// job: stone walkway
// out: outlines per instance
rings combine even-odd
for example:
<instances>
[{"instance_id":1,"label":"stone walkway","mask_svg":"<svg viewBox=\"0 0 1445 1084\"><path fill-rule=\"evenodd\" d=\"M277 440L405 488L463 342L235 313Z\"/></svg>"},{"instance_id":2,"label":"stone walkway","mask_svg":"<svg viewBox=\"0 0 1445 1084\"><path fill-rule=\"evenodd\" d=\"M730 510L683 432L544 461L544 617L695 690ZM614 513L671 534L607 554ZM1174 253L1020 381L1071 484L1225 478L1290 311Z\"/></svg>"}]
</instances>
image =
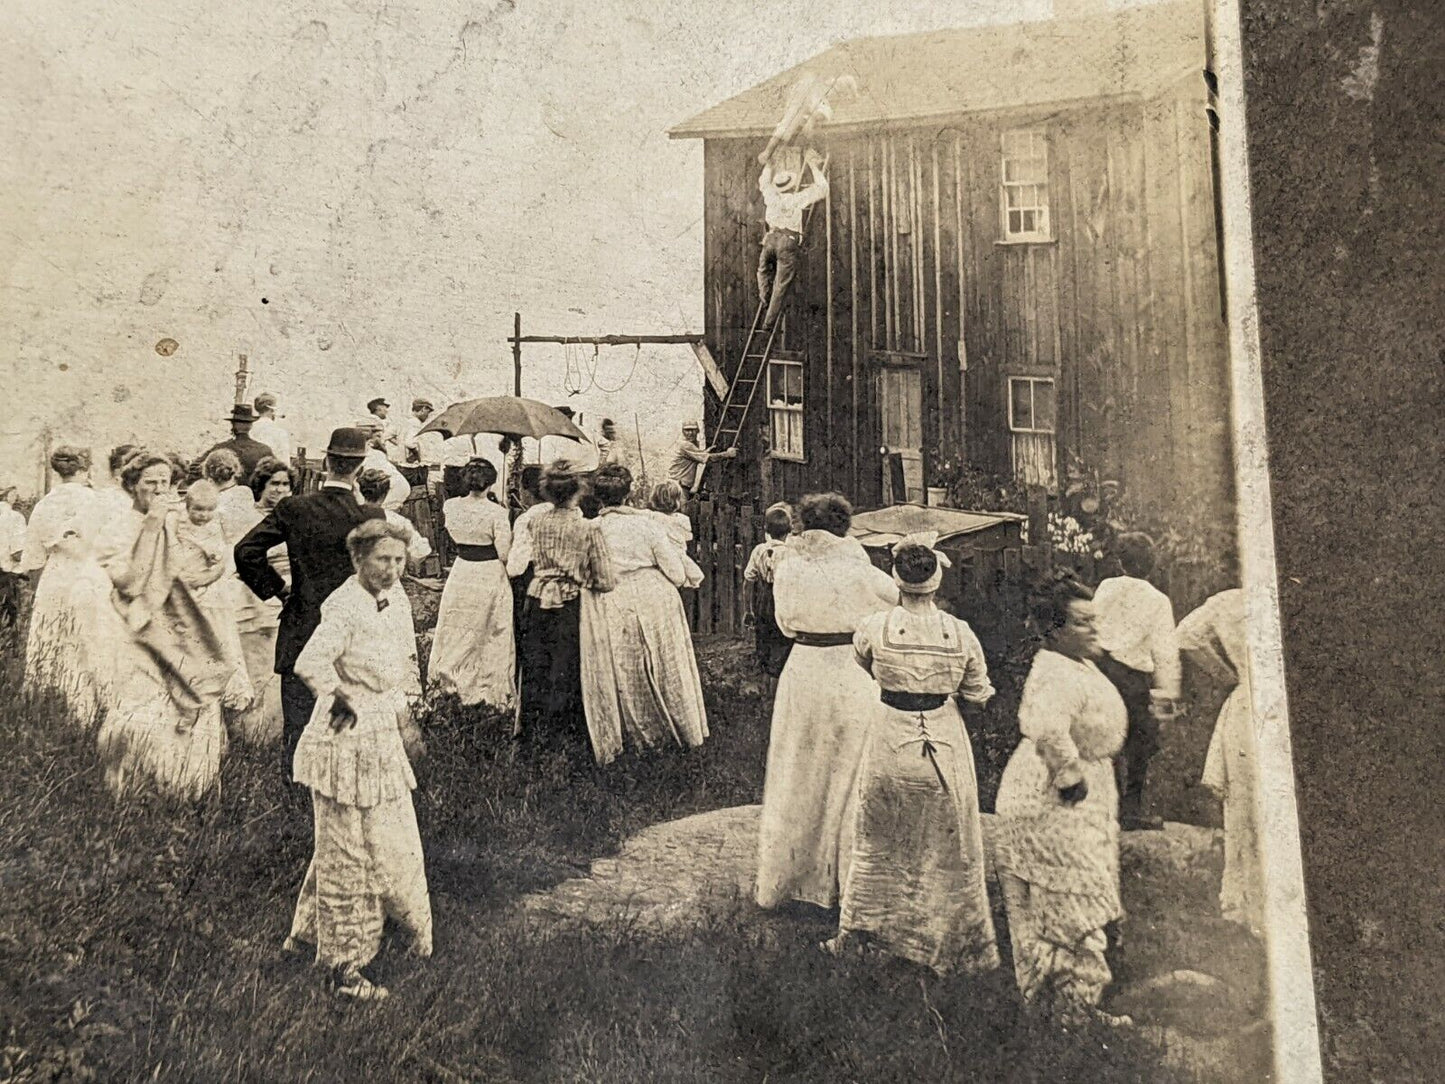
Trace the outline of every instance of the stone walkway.
<instances>
[{"instance_id":1,"label":"stone walkway","mask_svg":"<svg viewBox=\"0 0 1445 1084\"><path fill-rule=\"evenodd\" d=\"M1217 831L1170 822L1162 832L1126 832L1121 839L1121 885L1129 920L1117 957L1118 1011L1128 1011L1158 1044L1164 1061L1192 1069L1204 1080L1235 1079L1244 1049L1262 1051L1263 973L1260 946L1216 916L1221 857ZM535 920L620 926L660 935L695 927L710 918L752 908L759 805L721 809L653 826L626 840L617 855L595 861L588 873L522 899L522 911ZM984 814L984 836L991 880L993 816Z\"/></svg>"},{"instance_id":2,"label":"stone walkway","mask_svg":"<svg viewBox=\"0 0 1445 1084\"><path fill-rule=\"evenodd\" d=\"M751 898L760 806L751 805L722 809L652 826L626 840L617 856L596 860L587 876L567 880L548 891L525 897L522 907L531 914L592 923L626 923L657 931L698 923L719 909L728 909ZM1211 899L1217 885L1216 833L1208 829L1171 823L1163 832L1125 833L1121 861L1126 898L1177 904ZM992 880L992 815L983 814L985 843Z\"/></svg>"}]
</instances>

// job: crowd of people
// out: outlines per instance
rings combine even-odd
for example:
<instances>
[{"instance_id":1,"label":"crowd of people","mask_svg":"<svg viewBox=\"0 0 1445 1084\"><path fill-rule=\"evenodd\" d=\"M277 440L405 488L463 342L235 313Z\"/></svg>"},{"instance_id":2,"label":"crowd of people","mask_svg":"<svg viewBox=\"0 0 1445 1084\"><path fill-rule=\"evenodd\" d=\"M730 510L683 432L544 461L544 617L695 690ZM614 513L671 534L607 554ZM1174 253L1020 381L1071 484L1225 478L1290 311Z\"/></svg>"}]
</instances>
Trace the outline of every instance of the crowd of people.
<instances>
[{"instance_id":1,"label":"crowd of people","mask_svg":"<svg viewBox=\"0 0 1445 1084\"><path fill-rule=\"evenodd\" d=\"M426 540L395 509L383 426L348 426L331 433L320 486L300 494L293 469L253 436L275 402L259 396L254 410L235 410L232 436L191 463L127 445L110 454L111 488L87 485L88 456L67 446L50 457L57 483L25 519L0 504L1 616L18 630L18 575L37 577L25 645L27 686L55 691L82 725L93 725L107 784L119 796L144 788L191 801L214 783L228 738L277 749L286 779L311 792L316 842L286 946L330 967L338 994L366 1001L387 995L362 972L378 950L385 918L401 923L421 956L431 953L431 915L414 809L412 760L426 752L419 705L444 696L511 722L511 735L606 765L626 750L702 746L709 734L703 689L680 591L700 584L683 484L673 477L640 495L625 464L605 461L585 478L561 460L524 479L520 515L496 499L497 469L483 458L465 463L441 512L455 558L443 586L424 682L404 572L426 555ZM891 575L850 534L851 506L835 493L771 507L745 573L760 669L775 683L761 818L756 900L765 909L797 901L839 911L839 932L824 949L885 951L947 974L999 966L967 712L995 695L982 647L967 623L936 604L947 561L932 535L907 536L893 548ZM1142 808L1143 782L1159 731L1179 699L1181 649L1236 687L1217 723L1205 780L1225 794L1224 916L1260 928L1252 742L1239 591L1218 595L1176 628L1168 598L1147 582L1153 558L1149 539L1131 534L1118 541L1122 573L1093 589L1061 576L1039 589L1030 616L1040 643L1017 710L1021 738L999 786L994 853L1018 985L1026 1000L1117 1022L1098 1008L1109 977L1106 928L1120 917L1119 831L1156 828ZM396 437L403 451L416 446L416 429Z\"/></svg>"}]
</instances>

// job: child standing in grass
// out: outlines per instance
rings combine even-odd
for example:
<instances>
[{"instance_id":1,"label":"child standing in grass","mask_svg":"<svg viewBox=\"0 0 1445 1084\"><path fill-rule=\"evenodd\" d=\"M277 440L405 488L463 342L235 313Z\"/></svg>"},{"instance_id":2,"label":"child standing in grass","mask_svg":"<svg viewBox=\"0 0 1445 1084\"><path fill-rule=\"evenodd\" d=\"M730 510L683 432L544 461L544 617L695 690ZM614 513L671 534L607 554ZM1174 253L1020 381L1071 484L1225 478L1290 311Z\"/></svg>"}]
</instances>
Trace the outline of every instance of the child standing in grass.
<instances>
[{"instance_id":1,"label":"child standing in grass","mask_svg":"<svg viewBox=\"0 0 1445 1084\"><path fill-rule=\"evenodd\" d=\"M754 547L744 571L747 615L754 628L756 654L760 667L770 678L780 677L792 646L792 640L783 634L777 625L773 595L774 572L778 561L784 556L787 540L793 532L792 510L788 504L780 502L769 507L765 512L764 525L766 540Z\"/></svg>"},{"instance_id":2,"label":"child standing in grass","mask_svg":"<svg viewBox=\"0 0 1445 1084\"><path fill-rule=\"evenodd\" d=\"M363 1001L385 999L389 991L366 978L361 971L379 952L385 918L392 917L411 935L413 953L428 958L432 950L432 919L421 844L411 794L416 784L409 757L425 753L410 707L421 693L411 605L399 582L406 560L406 532L383 519L369 519L351 531L346 542L356 572L322 604L320 623L296 661L295 672L317 696L316 706L296 749L294 780L311 789L314 813L314 854L300 894L285 951L297 953L302 942L314 944L317 963L331 969L337 995Z\"/></svg>"}]
</instances>

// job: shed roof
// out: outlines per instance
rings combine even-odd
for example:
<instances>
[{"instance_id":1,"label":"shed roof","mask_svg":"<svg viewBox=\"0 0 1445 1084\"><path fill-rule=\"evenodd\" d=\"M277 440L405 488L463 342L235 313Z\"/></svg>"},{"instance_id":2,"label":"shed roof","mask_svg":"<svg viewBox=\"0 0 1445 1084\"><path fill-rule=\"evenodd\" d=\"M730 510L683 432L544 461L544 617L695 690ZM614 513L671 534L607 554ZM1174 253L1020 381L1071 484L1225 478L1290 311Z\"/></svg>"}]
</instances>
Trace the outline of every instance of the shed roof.
<instances>
[{"instance_id":1,"label":"shed roof","mask_svg":"<svg viewBox=\"0 0 1445 1084\"><path fill-rule=\"evenodd\" d=\"M1027 517L1007 512L981 512L908 504L901 504L856 514L853 518L850 534L866 547L891 546L907 534L930 531L938 531L940 542L993 527L1003 523L1024 521Z\"/></svg>"},{"instance_id":2,"label":"shed roof","mask_svg":"<svg viewBox=\"0 0 1445 1084\"><path fill-rule=\"evenodd\" d=\"M670 130L672 138L721 138L770 135L783 113L790 88L806 73L829 79L852 74L859 82L859 94L835 102L830 130L860 129L1015 108L1073 104L1088 100L1150 97L1206 66L1203 3L1165 2L1082 17L963 28L904 35L856 39L834 47L688 119Z\"/></svg>"}]
</instances>

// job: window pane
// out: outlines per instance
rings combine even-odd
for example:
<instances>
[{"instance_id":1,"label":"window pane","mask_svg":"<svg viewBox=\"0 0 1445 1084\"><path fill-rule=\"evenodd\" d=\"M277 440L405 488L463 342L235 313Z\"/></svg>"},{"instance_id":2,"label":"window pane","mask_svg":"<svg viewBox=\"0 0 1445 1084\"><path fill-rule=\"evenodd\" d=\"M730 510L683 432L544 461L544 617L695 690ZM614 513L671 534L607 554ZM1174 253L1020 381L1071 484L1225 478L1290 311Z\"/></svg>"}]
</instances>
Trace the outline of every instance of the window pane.
<instances>
[{"instance_id":1,"label":"window pane","mask_svg":"<svg viewBox=\"0 0 1445 1084\"><path fill-rule=\"evenodd\" d=\"M1018 181L1018 166L1017 161L1013 159L1005 158L1003 165L1003 178L1005 183L1012 183Z\"/></svg>"},{"instance_id":2,"label":"window pane","mask_svg":"<svg viewBox=\"0 0 1445 1084\"><path fill-rule=\"evenodd\" d=\"M1030 386L1028 380L1010 379L1010 427L1014 429L1032 429L1032 418Z\"/></svg>"},{"instance_id":3,"label":"window pane","mask_svg":"<svg viewBox=\"0 0 1445 1084\"><path fill-rule=\"evenodd\" d=\"M1019 232L1024 233L1031 233L1035 232L1035 212L1031 210L1021 212L1021 226Z\"/></svg>"},{"instance_id":4,"label":"window pane","mask_svg":"<svg viewBox=\"0 0 1445 1084\"><path fill-rule=\"evenodd\" d=\"M804 415L800 412L794 412L789 415L790 450L792 454L800 456L803 454L803 429Z\"/></svg>"},{"instance_id":5,"label":"window pane","mask_svg":"<svg viewBox=\"0 0 1445 1084\"><path fill-rule=\"evenodd\" d=\"M779 411L771 411L770 415L771 423L771 443L774 451L780 453L786 453L786 442L788 438L787 429L787 415Z\"/></svg>"},{"instance_id":6,"label":"window pane","mask_svg":"<svg viewBox=\"0 0 1445 1084\"><path fill-rule=\"evenodd\" d=\"M786 393L789 403L795 405L801 405L803 394L803 367L799 365L791 365L787 367L786 388Z\"/></svg>"},{"instance_id":7,"label":"window pane","mask_svg":"<svg viewBox=\"0 0 1445 1084\"><path fill-rule=\"evenodd\" d=\"M1016 211L1010 211L1008 215L1008 232L1011 234L1017 234L1022 232L1022 225L1020 213Z\"/></svg>"},{"instance_id":8,"label":"window pane","mask_svg":"<svg viewBox=\"0 0 1445 1084\"><path fill-rule=\"evenodd\" d=\"M1056 396L1055 383L1051 380L1039 380L1033 382L1034 429L1055 432Z\"/></svg>"}]
</instances>

